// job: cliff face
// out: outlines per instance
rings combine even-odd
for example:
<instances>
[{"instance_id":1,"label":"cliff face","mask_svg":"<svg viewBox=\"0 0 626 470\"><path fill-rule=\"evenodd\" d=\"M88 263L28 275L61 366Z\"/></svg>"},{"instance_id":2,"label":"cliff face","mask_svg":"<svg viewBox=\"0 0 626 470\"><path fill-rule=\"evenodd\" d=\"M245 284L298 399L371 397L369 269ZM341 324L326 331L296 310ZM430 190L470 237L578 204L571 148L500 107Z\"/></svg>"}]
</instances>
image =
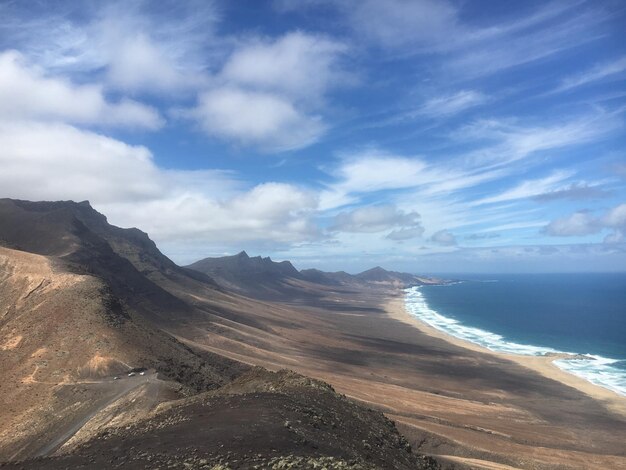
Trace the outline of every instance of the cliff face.
<instances>
[{"instance_id":1,"label":"cliff face","mask_svg":"<svg viewBox=\"0 0 626 470\"><path fill-rule=\"evenodd\" d=\"M164 311L190 314L190 307L162 287L168 282L184 283L201 283L213 288L217 287L214 281L207 276L179 267L160 252L146 234L137 229L124 229L108 224L106 217L94 210L87 202L75 203L71 201L51 202L33 202L4 199L0 201L0 244L10 248L53 257L64 263L68 269L78 274L89 274L104 280L114 293L130 305L143 310L146 315L154 314L165 320L169 315L158 315Z\"/></svg>"}]
</instances>

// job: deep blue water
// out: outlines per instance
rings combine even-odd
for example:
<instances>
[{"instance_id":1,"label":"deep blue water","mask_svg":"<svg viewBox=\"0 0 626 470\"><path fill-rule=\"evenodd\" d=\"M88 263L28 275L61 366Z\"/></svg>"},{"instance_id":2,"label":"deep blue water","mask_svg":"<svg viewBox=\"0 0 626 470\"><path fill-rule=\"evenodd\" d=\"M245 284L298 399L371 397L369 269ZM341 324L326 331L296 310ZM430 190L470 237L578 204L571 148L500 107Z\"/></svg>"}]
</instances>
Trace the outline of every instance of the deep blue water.
<instances>
[{"instance_id":1,"label":"deep blue water","mask_svg":"<svg viewBox=\"0 0 626 470\"><path fill-rule=\"evenodd\" d=\"M557 360L556 365L592 382L626 395L626 273L592 274L489 275L457 275L463 282L442 286L426 286L407 290L407 309L422 320L448 333L497 351L521 354L539 355L554 352L565 352L588 355L588 360Z\"/></svg>"}]
</instances>

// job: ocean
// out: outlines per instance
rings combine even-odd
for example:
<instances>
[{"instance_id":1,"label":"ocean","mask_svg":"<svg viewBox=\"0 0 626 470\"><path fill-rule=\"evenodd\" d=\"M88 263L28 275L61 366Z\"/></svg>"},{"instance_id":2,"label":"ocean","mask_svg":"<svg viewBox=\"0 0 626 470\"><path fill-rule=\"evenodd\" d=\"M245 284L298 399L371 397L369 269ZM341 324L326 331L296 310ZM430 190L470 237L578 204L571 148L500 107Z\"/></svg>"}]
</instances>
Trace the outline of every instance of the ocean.
<instances>
[{"instance_id":1,"label":"ocean","mask_svg":"<svg viewBox=\"0 0 626 470\"><path fill-rule=\"evenodd\" d=\"M414 287L406 290L406 309L420 320L448 334L477 344L497 352L527 355L544 355L552 353L568 353L578 355L577 359L560 359L553 361L559 368L626 397L626 273L584 274L453 275L460 281L446 285Z\"/></svg>"}]
</instances>

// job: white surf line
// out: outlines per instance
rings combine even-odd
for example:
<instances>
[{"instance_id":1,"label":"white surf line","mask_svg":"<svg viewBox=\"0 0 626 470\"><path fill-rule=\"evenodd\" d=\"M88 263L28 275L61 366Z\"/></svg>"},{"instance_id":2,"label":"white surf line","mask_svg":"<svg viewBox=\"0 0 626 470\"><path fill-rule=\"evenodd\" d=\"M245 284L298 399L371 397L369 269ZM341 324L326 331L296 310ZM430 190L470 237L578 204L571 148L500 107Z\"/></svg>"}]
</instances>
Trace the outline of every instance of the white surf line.
<instances>
[{"instance_id":1,"label":"white surf line","mask_svg":"<svg viewBox=\"0 0 626 470\"><path fill-rule=\"evenodd\" d=\"M610 365L621 361L616 359L608 358L602 356L561 351L549 347L545 347L521 344L508 341L501 335L478 328L465 325L455 319L443 316L438 312L430 308L418 285L405 290L405 305L408 312L420 320L436 329L459 339L465 340L494 352L530 356L555 356L552 363L560 369L570 374L583 379L592 384L602 387L622 396L626 396L626 372Z\"/></svg>"}]
</instances>

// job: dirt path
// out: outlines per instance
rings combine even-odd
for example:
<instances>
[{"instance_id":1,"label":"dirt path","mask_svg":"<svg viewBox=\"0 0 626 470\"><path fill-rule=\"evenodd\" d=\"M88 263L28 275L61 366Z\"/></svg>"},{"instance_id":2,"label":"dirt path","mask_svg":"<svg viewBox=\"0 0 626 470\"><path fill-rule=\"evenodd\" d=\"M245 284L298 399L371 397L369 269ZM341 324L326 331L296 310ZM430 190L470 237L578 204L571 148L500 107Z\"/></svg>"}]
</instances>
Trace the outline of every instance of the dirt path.
<instances>
[{"instance_id":1,"label":"dirt path","mask_svg":"<svg viewBox=\"0 0 626 470\"><path fill-rule=\"evenodd\" d=\"M123 376L118 381L112 378L93 383L106 386L110 385L110 394L100 399L94 401L93 405L79 413L72 421L63 425L58 428L58 435L51 441L40 444L39 448L35 447L28 454L39 458L40 457L52 455L70 439L97 414L124 396L141 386L147 383L156 382L156 373L149 373L144 376L127 377Z\"/></svg>"}]
</instances>

